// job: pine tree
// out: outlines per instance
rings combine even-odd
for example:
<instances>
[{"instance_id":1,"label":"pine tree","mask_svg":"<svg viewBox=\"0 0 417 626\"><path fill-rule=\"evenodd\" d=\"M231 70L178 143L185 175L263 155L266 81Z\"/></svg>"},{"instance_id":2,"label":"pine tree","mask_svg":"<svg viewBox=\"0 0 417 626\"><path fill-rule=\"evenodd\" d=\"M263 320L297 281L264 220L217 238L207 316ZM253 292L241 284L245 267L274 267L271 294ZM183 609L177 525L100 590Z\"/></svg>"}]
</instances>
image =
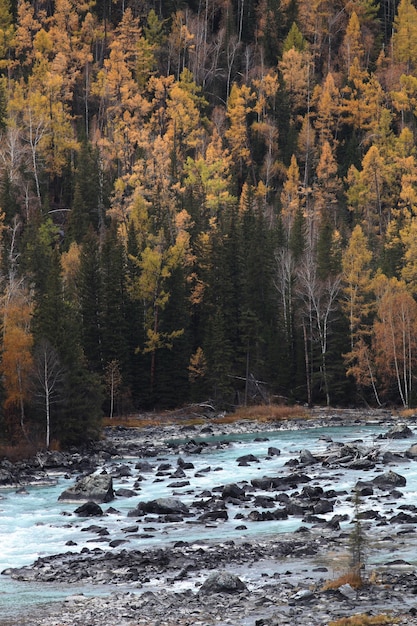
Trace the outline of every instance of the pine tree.
<instances>
[{"instance_id":1,"label":"pine tree","mask_svg":"<svg viewBox=\"0 0 417 626\"><path fill-rule=\"evenodd\" d=\"M91 227L83 241L80 260L79 277L79 289L80 311L82 345L88 363L93 372L103 373L105 365L103 357L103 291L100 254L98 237Z\"/></svg>"}]
</instances>

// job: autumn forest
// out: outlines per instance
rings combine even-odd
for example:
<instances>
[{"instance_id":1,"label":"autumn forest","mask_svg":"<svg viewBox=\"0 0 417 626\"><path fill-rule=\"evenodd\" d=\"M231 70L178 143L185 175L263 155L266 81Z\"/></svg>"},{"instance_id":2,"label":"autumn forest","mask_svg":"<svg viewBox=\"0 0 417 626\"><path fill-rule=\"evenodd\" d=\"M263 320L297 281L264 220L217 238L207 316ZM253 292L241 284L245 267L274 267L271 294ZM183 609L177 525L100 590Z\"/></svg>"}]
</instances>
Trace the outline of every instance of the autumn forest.
<instances>
[{"instance_id":1,"label":"autumn forest","mask_svg":"<svg viewBox=\"0 0 417 626\"><path fill-rule=\"evenodd\" d=\"M102 417L203 402L225 410L244 403L277 401L329 405L412 406L416 404L417 332L417 8L411 0L44 0L0 0L0 430L2 442L13 444L25 438L39 440L46 446L75 444L98 435Z\"/></svg>"}]
</instances>

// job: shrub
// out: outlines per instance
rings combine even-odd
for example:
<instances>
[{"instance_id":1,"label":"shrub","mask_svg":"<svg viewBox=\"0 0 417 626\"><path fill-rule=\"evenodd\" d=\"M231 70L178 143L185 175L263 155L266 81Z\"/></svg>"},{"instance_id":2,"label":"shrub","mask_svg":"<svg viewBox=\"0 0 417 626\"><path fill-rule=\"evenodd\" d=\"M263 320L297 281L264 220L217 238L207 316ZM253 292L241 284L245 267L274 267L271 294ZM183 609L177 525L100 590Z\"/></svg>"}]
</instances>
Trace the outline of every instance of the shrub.
<instances>
[{"instance_id":1,"label":"shrub","mask_svg":"<svg viewBox=\"0 0 417 626\"><path fill-rule=\"evenodd\" d=\"M322 590L324 591L332 589L334 590L345 584L349 584L352 588L357 589L362 588L363 582L360 572L355 568L347 572L336 579L328 581L323 585Z\"/></svg>"},{"instance_id":2,"label":"shrub","mask_svg":"<svg viewBox=\"0 0 417 626\"><path fill-rule=\"evenodd\" d=\"M392 618L385 614L382 614L374 616L370 616L366 614L359 614L354 616L340 619L338 620L329 622L328 626L375 626L392 625L398 623L398 620Z\"/></svg>"}]
</instances>

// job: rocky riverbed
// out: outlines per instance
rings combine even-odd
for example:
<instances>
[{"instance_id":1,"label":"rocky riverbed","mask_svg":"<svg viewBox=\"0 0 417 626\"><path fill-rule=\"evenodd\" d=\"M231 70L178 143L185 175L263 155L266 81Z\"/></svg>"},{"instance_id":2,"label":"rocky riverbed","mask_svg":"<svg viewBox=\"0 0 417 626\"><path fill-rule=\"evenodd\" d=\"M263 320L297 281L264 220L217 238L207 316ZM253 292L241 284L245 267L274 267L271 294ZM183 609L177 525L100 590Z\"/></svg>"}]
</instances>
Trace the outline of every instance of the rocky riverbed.
<instances>
[{"instance_id":1,"label":"rocky riverbed","mask_svg":"<svg viewBox=\"0 0 417 626\"><path fill-rule=\"evenodd\" d=\"M91 507L78 514L92 517L88 531L101 539L104 548L89 548L57 555L39 558L31 565L2 572L18 584L23 581L47 585L85 585L89 593L69 596L64 603L44 605L17 619L0 617L0 625L79 626L188 625L283 626L288 624L323 626L334 620L359 613L392 615L401 624L417 625L417 573L413 563L398 557L399 547L417 546L417 507L400 503L408 471L416 463L415 418L400 421L386 412L313 412L307 422L214 424L208 420L206 424L191 427L181 424L135 429L119 428L108 430L104 440L82 452L45 453L32 460L16 464L0 463L0 484L19 487L48 480L52 471L83 477L61 496ZM314 455L307 449L301 451L275 476L265 467L265 475L249 482L235 482L218 486L207 493L193 492L194 466L189 460L205 453L207 446L229 445L215 440L201 441L202 436L252 432L353 423L366 420L381 424L385 430L381 443L366 448L359 442L343 445L329 439L322 453ZM366 584L358 591L342 581L329 590L328 583L349 570L351 531L342 528L344 520L337 507L353 497L338 488L338 474L352 468L363 473L355 488L361 499L360 526L370 552L383 549L385 554L393 555L371 571L369 567L362 573ZM106 518L117 510L117 482L132 471L119 460L128 457L137 458L137 490L146 472L155 480L188 486L193 495L191 504L184 504L179 495L138 502L121 522L117 537L107 531ZM296 532L263 538L187 541L187 527L220 525L232 514L244 533L246 524L295 517L301 522ZM139 549L141 537L161 526L171 527L178 523L184 528L183 539L164 546ZM407 443L402 454L391 452L385 443L402 437ZM168 453L177 455L176 465L168 467L158 460ZM238 464L260 463L255 455L245 455ZM279 448L268 447L269 460L280 454ZM105 464L106 472L95 472ZM93 484L88 478L94 473Z\"/></svg>"}]
</instances>

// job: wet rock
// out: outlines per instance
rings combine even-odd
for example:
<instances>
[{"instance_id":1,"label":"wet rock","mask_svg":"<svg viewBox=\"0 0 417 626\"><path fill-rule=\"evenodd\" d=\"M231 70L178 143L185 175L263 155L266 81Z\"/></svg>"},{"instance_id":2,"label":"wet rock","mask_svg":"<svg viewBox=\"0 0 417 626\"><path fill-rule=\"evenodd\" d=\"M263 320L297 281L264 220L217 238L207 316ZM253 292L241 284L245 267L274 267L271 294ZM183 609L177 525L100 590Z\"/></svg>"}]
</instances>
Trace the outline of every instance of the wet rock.
<instances>
[{"instance_id":1,"label":"wet rock","mask_svg":"<svg viewBox=\"0 0 417 626\"><path fill-rule=\"evenodd\" d=\"M369 459L367 458L358 458L360 459L355 459L352 461L346 464L346 465L349 469L360 470L365 470L372 469L375 467L375 463Z\"/></svg>"},{"instance_id":2,"label":"wet rock","mask_svg":"<svg viewBox=\"0 0 417 626\"><path fill-rule=\"evenodd\" d=\"M140 470L142 472L152 472L153 470L153 468L151 464L147 461L145 461L141 460L136 463L135 468L136 469Z\"/></svg>"},{"instance_id":3,"label":"wet rock","mask_svg":"<svg viewBox=\"0 0 417 626\"><path fill-rule=\"evenodd\" d=\"M1 468L0 469L0 485L4 486L15 485L18 481L17 479L11 471L7 469Z\"/></svg>"},{"instance_id":4,"label":"wet rock","mask_svg":"<svg viewBox=\"0 0 417 626\"><path fill-rule=\"evenodd\" d=\"M252 454L247 454L239 457L235 460L240 464L246 464L254 462L259 462L259 459L255 456Z\"/></svg>"},{"instance_id":5,"label":"wet rock","mask_svg":"<svg viewBox=\"0 0 417 626\"><path fill-rule=\"evenodd\" d=\"M74 501L85 500L101 503L105 503L113 500L115 496L113 488L113 482L112 477L105 475L89 475L78 480L75 485L67 489L59 496L58 500Z\"/></svg>"},{"instance_id":6,"label":"wet rock","mask_svg":"<svg viewBox=\"0 0 417 626\"><path fill-rule=\"evenodd\" d=\"M281 453L280 449L276 448L278 447L271 446L269 447L268 448L268 453L267 451L268 456L279 456Z\"/></svg>"},{"instance_id":7,"label":"wet rock","mask_svg":"<svg viewBox=\"0 0 417 626\"><path fill-rule=\"evenodd\" d=\"M133 490L125 488L120 488L115 491L115 495L118 497L120 497L129 498L137 495L137 492Z\"/></svg>"},{"instance_id":8,"label":"wet rock","mask_svg":"<svg viewBox=\"0 0 417 626\"><path fill-rule=\"evenodd\" d=\"M260 496L256 496L254 501L254 505L257 507L266 508L273 508L276 504L275 498L267 496L262 495Z\"/></svg>"},{"instance_id":9,"label":"wet rock","mask_svg":"<svg viewBox=\"0 0 417 626\"><path fill-rule=\"evenodd\" d=\"M358 595L358 592L349 584L342 584L338 589L339 592L344 596L351 600L356 600Z\"/></svg>"},{"instance_id":10,"label":"wet rock","mask_svg":"<svg viewBox=\"0 0 417 626\"><path fill-rule=\"evenodd\" d=\"M391 520L389 520L391 524L399 523L403 524L405 523L409 523L415 525L417 522L417 515L411 515L402 511L401 512L394 516L389 519Z\"/></svg>"},{"instance_id":11,"label":"wet rock","mask_svg":"<svg viewBox=\"0 0 417 626\"><path fill-rule=\"evenodd\" d=\"M138 525L132 525L134 526L130 526L122 528L121 527L121 531L125 533L136 533L138 530Z\"/></svg>"},{"instance_id":12,"label":"wet rock","mask_svg":"<svg viewBox=\"0 0 417 626\"><path fill-rule=\"evenodd\" d=\"M185 462L180 456L177 461L177 465L184 470L190 470L195 468L194 464L190 462Z\"/></svg>"},{"instance_id":13,"label":"wet rock","mask_svg":"<svg viewBox=\"0 0 417 626\"><path fill-rule=\"evenodd\" d=\"M381 459L383 464L395 463L408 462L407 453L406 451L405 455L398 453L393 453L389 451L385 451L382 455ZM416 456L417 459L417 445L415 450Z\"/></svg>"},{"instance_id":14,"label":"wet rock","mask_svg":"<svg viewBox=\"0 0 417 626\"><path fill-rule=\"evenodd\" d=\"M198 521L202 522L218 520L218 519L223 520L228 520L228 514L226 510L224 509L220 509L222 510L216 510L208 511L199 516Z\"/></svg>"},{"instance_id":15,"label":"wet rock","mask_svg":"<svg viewBox=\"0 0 417 626\"><path fill-rule=\"evenodd\" d=\"M247 587L239 577L226 571L219 572L215 572L206 579L200 589L199 593L203 595L222 593L233 594L247 591Z\"/></svg>"},{"instance_id":16,"label":"wet rock","mask_svg":"<svg viewBox=\"0 0 417 626\"><path fill-rule=\"evenodd\" d=\"M317 460L309 450L305 449L300 453L300 462L304 465L308 465L317 463Z\"/></svg>"},{"instance_id":17,"label":"wet rock","mask_svg":"<svg viewBox=\"0 0 417 626\"><path fill-rule=\"evenodd\" d=\"M190 481L188 480L184 480L182 481L178 481L171 483L168 484L168 487L171 488L182 488L190 485Z\"/></svg>"},{"instance_id":18,"label":"wet rock","mask_svg":"<svg viewBox=\"0 0 417 626\"><path fill-rule=\"evenodd\" d=\"M85 503L76 509L75 509L74 513L79 516L85 517L102 516L104 511L102 509L96 502L90 501Z\"/></svg>"},{"instance_id":19,"label":"wet rock","mask_svg":"<svg viewBox=\"0 0 417 626\"><path fill-rule=\"evenodd\" d=\"M304 498L313 499L317 499L323 496L324 492L323 488L320 486L305 485L307 486L304 486L300 495L300 497Z\"/></svg>"},{"instance_id":20,"label":"wet rock","mask_svg":"<svg viewBox=\"0 0 417 626\"><path fill-rule=\"evenodd\" d=\"M135 509L128 512L128 517L137 516L144 513L166 514L175 513L188 514L190 509L179 499L172 497L167 497L165 498L160 498L146 502L140 502Z\"/></svg>"},{"instance_id":21,"label":"wet rock","mask_svg":"<svg viewBox=\"0 0 417 626\"><path fill-rule=\"evenodd\" d=\"M309 482L311 478L304 474L293 473L285 476L256 478L251 480L252 486L263 491L274 490L285 490L291 487L295 487L301 484Z\"/></svg>"},{"instance_id":22,"label":"wet rock","mask_svg":"<svg viewBox=\"0 0 417 626\"><path fill-rule=\"evenodd\" d=\"M355 486L355 491L359 496L364 497L373 495L374 491L373 486L370 482L358 481Z\"/></svg>"},{"instance_id":23,"label":"wet rock","mask_svg":"<svg viewBox=\"0 0 417 626\"><path fill-rule=\"evenodd\" d=\"M406 478L390 470L390 471L379 475L375 477L372 481L372 483L382 490L390 490L395 487L400 487L406 485Z\"/></svg>"},{"instance_id":24,"label":"wet rock","mask_svg":"<svg viewBox=\"0 0 417 626\"><path fill-rule=\"evenodd\" d=\"M332 512L334 508L333 503L327 500L321 499L315 505L314 503L313 510L314 514L323 514L327 513Z\"/></svg>"},{"instance_id":25,"label":"wet rock","mask_svg":"<svg viewBox=\"0 0 417 626\"><path fill-rule=\"evenodd\" d=\"M117 467L112 470L112 476L118 478L129 477L133 474L129 466L125 465L120 465L122 466Z\"/></svg>"},{"instance_id":26,"label":"wet rock","mask_svg":"<svg viewBox=\"0 0 417 626\"><path fill-rule=\"evenodd\" d=\"M291 598L291 602L302 603L309 602L316 598L312 591L307 589L303 589L294 594Z\"/></svg>"},{"instance_id":27,"label":"wet rock","mask_svg":"<svg viewBox=\"0 0 417 626\"><path fill-rule=\"evenodd\" d=\"M239 499L237 500L242 499L245 495L245 491L235 483L232 483L225 485L222 490L222 494L221 495L223 499L230 498Z\"/></svg>"},{"instance_id":28,"label":"wet rock","mask_svg":"<svg viewBox=\"0 0 417 626\"><path fill-rule=\"evenodd\" d=\"M417 459L417 444L412 444L414 445L410 446L405 453L406 457L410 459Z\"/></svg>"},{"instance_id":29,"label":"wet rock","mask_svg":"<svg viewBox=\"0 0 417 626\"><path fill-rule=\"evenodd\" d=\"M408 438L413 436L413 432L407 425L399 424L392 427L386 434L381 436L381 438L392 439L403 439Z\"/></svg>"},{"instance_id":30,"label":"wet rock","mask_svg":"<svg viewBox=\"0 0 417 626\"><path fill-rule=\"evenodd\" d=\"M171 474L171 477L176 478L184 478L186 477L186 473L185 472L181 467L177 467L176 471Z\"/></svg>"}]
</instances>

